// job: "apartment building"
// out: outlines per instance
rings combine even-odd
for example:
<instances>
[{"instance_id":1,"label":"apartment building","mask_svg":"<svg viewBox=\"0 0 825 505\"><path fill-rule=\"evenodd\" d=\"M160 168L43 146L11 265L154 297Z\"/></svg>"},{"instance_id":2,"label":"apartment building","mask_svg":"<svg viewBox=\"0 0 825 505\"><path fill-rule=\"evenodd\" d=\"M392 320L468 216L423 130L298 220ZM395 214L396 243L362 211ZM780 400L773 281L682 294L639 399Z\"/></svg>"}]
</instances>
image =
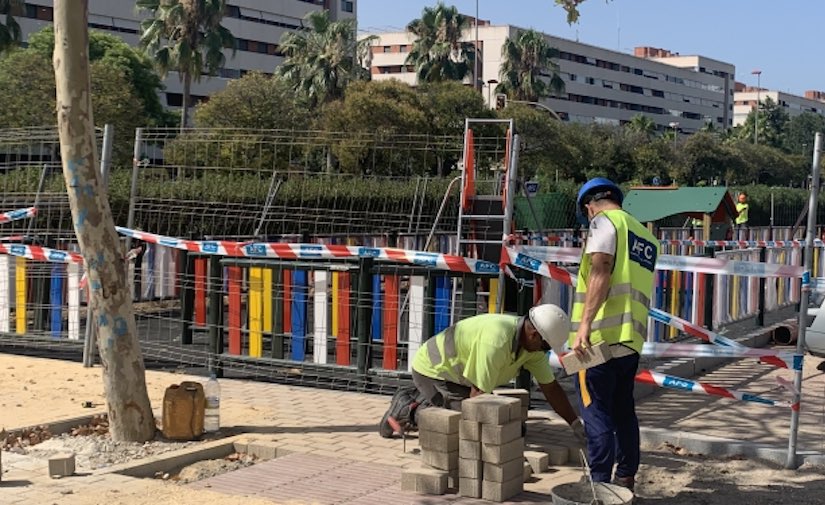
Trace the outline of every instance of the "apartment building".
<instances>
[{"instance_id":1,"label":"apartment building","mask_svg":"<svg viewBox=\"0 0 825 505\"><path fill-rule=\"evenodd\" d=\"M545 34L548 43L560 51L558 63L566 90L559 96L545 99L541 102L567 121L624 124L637 114L644 114L651 118L660 130L675 128L687 133L694 132L710 122L720 129L733 126L734 65L702 56L684 56L661 49L647 47L637 48L632 55ZM397 79L414 85L416 81L415 69L404 63L414 39L407 32L370 33L378 38L374 45L371 72L374 79ZM479 21L479 45L482 55L479 76L485 100L493 101L502 61L501 52L504 42L523 29L509 25L492 25L487 21ZM466 32L465 41L475 41L475 28Z\"/></svg>"},{"instance_id":2,"label":"apartment building","mask_svg":"<svg viewBox=\"0 0 825 505\"><path fill-rule=\"evenodd\" d=\"M763 103L769 98L781 107L792 117L808 112L825 115L825 91L807 90L804 97L780 91L747 86L739 81L735 85L734 102L734 126L738 126L745 122L749 113L756 107L757 103Z\"/></svg>"},{"instance_id":3,"label":"apartment building","mask_svg":"<svg viewBox=\"0 0 825 505\"><path fill-rule=\"evenodd\" d=\"M231 31L237 41L237 51L234 56L228 50L226 64L215 77L203 76L201 81L192 85L192 98L198 100L224 88L230 79L237 78L252 70L257 70L270 73L283 61L279 49L279 41L284 33L303 29L302 19L310 12L325 9L329 10L333 19L356 18L356 0L228 0L226 15L222 24ZM135 0L89 0L89 28L118 35L129 44L136 47L139 40L139 24L145 14L136 12ZM29 35L52 23L54 0L27 0L17 17L25 43ZM165 81L166 89L161 102L170 107L182 106L182 84L176 72L170 72Z\"/></svg>"}]
</instances>

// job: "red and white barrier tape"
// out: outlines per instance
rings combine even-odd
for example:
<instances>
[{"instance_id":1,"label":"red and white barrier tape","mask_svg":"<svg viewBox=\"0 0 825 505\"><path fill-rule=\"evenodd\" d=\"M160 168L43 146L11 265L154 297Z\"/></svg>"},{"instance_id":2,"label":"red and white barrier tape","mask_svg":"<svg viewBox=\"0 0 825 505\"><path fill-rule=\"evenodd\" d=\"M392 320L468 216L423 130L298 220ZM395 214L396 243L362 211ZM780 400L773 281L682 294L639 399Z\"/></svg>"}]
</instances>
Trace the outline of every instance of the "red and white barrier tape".
<instances>
[{"instance_id":1,"label":"red and white barrier tape","mask_svg":"<svg viewBox=\"0 0 825 505\"><path fill-rule=\"evenodd\" d=\"M669 255L659 255L655 266L657 270L670 270L751 277L802 277L805 268L798 266L773 264L702 257ZM526 258L520 258L527 263L531 261L565 263L580 263L580 255L575 257L576 248L544 247L534 247L521 247L514 250Z\"/></svg>"},{"instance_id":2,"label":"red and white barrier tape","mask_svg":"<svg viewBox=\"0 0 825 505\"><path fill-rule=\"evenodd\" d=\"M82 255L78 253L47 248L38 246L17 244L6 244L0 243L0 254L4 254L17 257L21 257L36 261L76 264L83 264L83 259Z\"/></svg>"},{"instance_id":3,"label":"red and white barrier tape","mask_svg":"<svg viewBox=\"0 0 825 505\"><path fill-rule=\"evenodd\" d=\"M0 214L0 224L2 224L18 220L29 218L35 216L38 210L34 207L30 207L28 208L18 209Z\"/></svg>"},{"instance_id":4,"label":"red and white barrier tape","mask_svg":"<svg viewBox=\"0 0 825 505\"><path fill-rule=\"evenodd\" d=\"M740 391L711 385L688 379L677 377L648 370L642 370L636 376L636 382L645 383L665 388L680 390L712 396L716 396L750 402L758 403L769 406L778 407L789 407L797 411L799 406L786 401L779 401Z\"/></svg>"},{"instance_id":5,"label":"red and white barrier tape","mask_svg":"<svg viewBox=\"0 0 825 505\"><path fill-rule=\"evenodd\" d=\"M356 246L316 244L264 243L234 242L230 241L199 241L179 239L120 227L116 227L118 233L135 239L168 247L199 253L233 257L286 259L337 259L361 257L367 257L457 272L493 274L499 273L501 267L490 262L446 254L404 250L395 248L379 248Z\"/></svg>"}]
</instances>

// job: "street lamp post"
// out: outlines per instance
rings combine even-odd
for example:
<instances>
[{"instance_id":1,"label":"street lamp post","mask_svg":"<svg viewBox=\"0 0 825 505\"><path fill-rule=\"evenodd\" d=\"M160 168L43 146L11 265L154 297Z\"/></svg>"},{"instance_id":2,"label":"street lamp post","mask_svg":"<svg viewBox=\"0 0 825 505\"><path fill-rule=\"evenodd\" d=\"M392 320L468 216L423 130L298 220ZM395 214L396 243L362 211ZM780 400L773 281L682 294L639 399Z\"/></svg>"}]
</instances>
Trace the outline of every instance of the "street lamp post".
<instances>
[{"instance_id":1,"label":"street lamp post","mask_svg":"<svg viewBox=\"0 0 825 505\"><path fill-rule=\"evenodd\" d=\"M678 122L673 122L669 123L669 125L673 130L673 143L675 149L677 141L678 133L678 128L680 123Z\"/></svg>"},{"instance_id":2,"label":"street lamp post","mask_svg":"<svg viewBox=\"0 0 825 505\"><path fill-rule=\"evenodd\" d=\"M475 29L475 40L474 63L474 87L478 87L478 90L481 91L481 84L483 81L479 75L479 2L480 1L476 0Z\"/></svg>"},{"instance_id":3,"label":"street lamp post","mask_svg":"<svg viewBox=\"0 0 825 505\"><path fill-rule=\"evenodd\" d=\"M757 69L751 72L752 74L757 76L757 101L755 110L754 131L754 145L758 144L758 131L759 111L760 107L761 75L761 70Z\"/></svg>"}]
</instances>

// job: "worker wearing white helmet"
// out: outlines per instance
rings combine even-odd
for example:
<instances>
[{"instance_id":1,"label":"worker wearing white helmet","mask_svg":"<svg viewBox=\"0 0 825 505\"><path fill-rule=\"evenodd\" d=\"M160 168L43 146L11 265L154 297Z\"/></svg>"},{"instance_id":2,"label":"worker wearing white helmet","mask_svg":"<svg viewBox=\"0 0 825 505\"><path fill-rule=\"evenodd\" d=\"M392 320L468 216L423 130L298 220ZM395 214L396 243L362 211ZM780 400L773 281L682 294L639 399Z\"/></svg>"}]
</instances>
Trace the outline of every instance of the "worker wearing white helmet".
<instances>
[{"instance_id":1,"label":"worker wearing white helmet","mask_svg":"<svg viewBox=\"0 0 825 505\"><path fill-rule=\"evenodd\" d=\"M379 427L381 435L388 438L395 434L415 427L415 413L417 409L431 405L460 411L462 400L484 393L490 393L496 388L511 382L523 367L532 374L550 405L571 427L579 440L584 444L584 431L582 424L563 390L556 381L546 355L550 348L561 351L570 330L570 323L566 314L557 306L546 304L531 308L526 317L502 314L482 314L465 319L437 334L421 346L412 359L412 372L415 388L401 388L396 394Z\"/></svg>"}]
</instances>

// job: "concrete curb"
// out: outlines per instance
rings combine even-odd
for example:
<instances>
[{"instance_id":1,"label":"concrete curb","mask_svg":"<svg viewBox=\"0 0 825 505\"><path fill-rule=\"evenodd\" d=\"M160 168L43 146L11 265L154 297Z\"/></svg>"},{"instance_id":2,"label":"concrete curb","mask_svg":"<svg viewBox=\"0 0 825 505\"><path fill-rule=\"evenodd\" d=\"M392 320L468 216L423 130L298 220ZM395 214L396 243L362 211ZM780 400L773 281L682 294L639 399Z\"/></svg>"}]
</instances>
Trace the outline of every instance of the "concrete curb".
<instances>
[{"instance_id":1,"label":"concrete curb","mask_svg":"<svg viewBox=\"0 0 825 505\"><path fill-rule=\"evenodd\" d=\"M657 428L643 428L641 430L641 441L643 445L656 446L667 443L683 448L689 452L715 457L721 457L742 456L751 459L757 459L784 466L787 459L787 448L780 448L732 439L711 436L689 432L678 432ZM816 466L825 466L825 454L811 451L798 451L796 461L798 466L804 463Z\"/></svg>"},{"instance_id":2,"label":"concrete curb","mask_svg":"<svg viewBox=\"0 0 825 505\"><path fill-rule=\"evenodd\" d=\"M107 416L107 412L98 412L92 414L49 422L16 428L6 428L7 434L13 434L21 432L25 430L33 430L38 428L45 427L53 435L60 435L68 432L73 428L83 425L89 424L95 418L101 416Z\"/></svg>"}]
</instances>

